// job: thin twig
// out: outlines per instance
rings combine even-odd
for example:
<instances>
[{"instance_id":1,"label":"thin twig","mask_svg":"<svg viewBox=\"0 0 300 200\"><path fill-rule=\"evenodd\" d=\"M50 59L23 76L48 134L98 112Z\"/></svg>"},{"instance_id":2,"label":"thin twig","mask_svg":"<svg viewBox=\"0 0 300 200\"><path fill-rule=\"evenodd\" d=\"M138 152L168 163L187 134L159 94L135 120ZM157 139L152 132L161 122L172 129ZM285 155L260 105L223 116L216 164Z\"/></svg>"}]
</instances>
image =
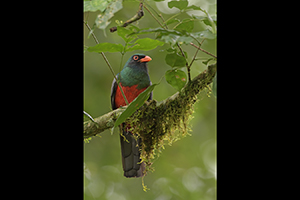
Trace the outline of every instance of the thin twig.
<instances>
[{"instance_id":1,"label":"thin twig","mask_svg":"<svg viewBox=\"0 0 300 200\"><path fill-rule=\"evenodd\" d=\"M189 69L191 67L193 63L196 59L197 54L199 50L198 47L191 62L189 66ZM200 44L199 42L199 46L201 46L205 39L205 37L201 42Z\"/></svg>"},{"instance_id":2,"label":"thin twig","mask_svg":"<svg viewBox=\"0 0 300 200\"><path fill-rule=\"evenodd\" d=\"M209 55L210 55L215 58L216 58L218 57L205 50L192 43L190 43L191 45L200 50L204 52Z\"/></svg>"},{"instance_id":3,"label":"thin twig","mask_svg":"<svg viewBox=\"0 0 300 200\"><path fill-rule=\"evenodd\" d=\"M186 57L181 47L178 42L176 44L179 49L180 50L182 55L185 59L186 60L186 64L188 75L188 80L190 83L191 79L190 72L190 68L186 59Z\"/></svg>"},{"instance_id":4,"label":"thin twig","mask_svg":"<svg viewBox=\"0 0 300 200\"><path fill-rule=\"evenodd\" d=\"M197 52L198 54L199 49L197 49L193 58L190 64L188 69L190 69L190 68L192 65L196 58Z\"/></svg>"},{"instance_id":5,"label":"thin twig","mask_svg":"<svg viewBox=\"0 0 300 200\"><path fill-rule=\"evenodd\" d=\"M137 15L135 15L130 19L125 22L122 26L123 27L125 27L134 22L140 19L144 16L143 5L142 1L139 5L139 9L136 14ZM117 31L117 27L116 26L111 28L110 27L110 32L114 32Z\"/></svg>"},{"instance_id":6,"label":"thin twig","mask_svg":"<svg viewBox=\"0 0 300 200\"><path fill-rule=\"evenodd\" d=\"M206 39L204 38L200 43L198 39L191 35L189 36L191 37L200 45L198 46L192 43L189 44L191 45L202 51L207 54L213 56L215 58L216 58L218 57L214 55L201 48L200 47L204 41Z\"/></svg>"},{"instance_id":7,"label":"thin twig","mask_svg":"<svg viewBox=\"0 0 300 200\"><path fill-rule=\"evenodd\" d=\"M157 12L151 5L146 2L145 2L149 8L153 10L153 11L157 16L161 18L162 21L164 26L165 26L165 29L168 29L167 24L166 26L165 21L162 15Z\"/></svg>"},{"instance_id":8,"label":"thin twig","mask_svg":"<svg viewBox=\"0 0 300 200\"><path fill-rule=\"evenodd\" d=\"M109 68L115 79L121 92L126 104L128 105L129 104L127 99L124 93L122 88L119 83L115 73L114 72L108 60L103 52L100 52L100 53L104 59ZM96 43L99 44L99 43L94 33L93 32L91 33ZM87 22L84 22L83 20L83 22L87 27L89 30L90 32L91 30L91 29Z\"/></svg>"},{"instance_id":9,"label":"thin twig","mask_svg":"<svg viewBox=\"0 0 300 200\"><path fill-rule=\"evenodd\" d=\"M199 48L205 40L207 38L204 38L199 45Z\"/></svg>"},{"instance_id":10,"label":"thin twig","mask_svg":"<svg viewBox=\"0 0 300 200\"><path fill-rule=\"evenodd\" d=\"M147 6L144 5L144 7L150 14L159 24L162 28L167 29L163 26L164 25L160 23L160 22L153 14L147 7Z\"/></svg>"},{"instance_id":11,"label":"thin twig","mask_svg":"<svg viewBox=\"0 0 300 200\"><path fill-rule=\"evenodd\" d=\"M83 21L83 22L87 27L91 33L91 34L94 39L96 43L96 44L100 44L99 43L94 33L90 31L92 30L91 29L87 22Z\"/></svg>"}]
</instances>

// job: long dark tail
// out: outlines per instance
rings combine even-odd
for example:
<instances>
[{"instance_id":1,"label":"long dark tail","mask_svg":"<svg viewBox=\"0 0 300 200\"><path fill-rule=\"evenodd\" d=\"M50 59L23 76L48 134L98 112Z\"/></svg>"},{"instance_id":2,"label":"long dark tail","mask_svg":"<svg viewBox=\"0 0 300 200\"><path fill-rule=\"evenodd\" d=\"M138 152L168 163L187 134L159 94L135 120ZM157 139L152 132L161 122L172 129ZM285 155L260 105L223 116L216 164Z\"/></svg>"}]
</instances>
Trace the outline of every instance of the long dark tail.
<instances>
[{"instance_id":1,"label":"long dark tail","mask_svg":"<svg viewBox=\"0 0 300 200\"><path fill-rule=\"evenodd\" d=\"M140 177L144 176L145 163L141 163L140 154L139 148L141 144L141 138L140 138L136 141L132 134L130 132L122 131L123 132L123 137L122 135L120 135L121 148L122 156L122 162L123 166L124 176L128 178L135 177ZM126 139L125 141L124 136L123 138L124 135Z\"/></svg>"}]
</instances>

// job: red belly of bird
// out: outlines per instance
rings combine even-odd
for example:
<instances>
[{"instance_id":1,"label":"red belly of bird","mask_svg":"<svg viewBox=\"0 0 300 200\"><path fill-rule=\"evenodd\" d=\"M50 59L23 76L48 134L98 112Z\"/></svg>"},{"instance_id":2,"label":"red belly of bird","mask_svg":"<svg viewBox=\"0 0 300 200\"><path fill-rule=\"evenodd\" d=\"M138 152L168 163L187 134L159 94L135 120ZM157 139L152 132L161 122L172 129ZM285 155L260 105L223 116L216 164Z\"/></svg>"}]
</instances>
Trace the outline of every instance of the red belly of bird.
<instances>
[{"instance_id":1,"label":"red belly of bird","mask_svg":"<svg viewBox=\"0 0 300 200\"><path fill-rule=\"evenodd\" d=\"M126 97L128 102L130 103L142 92L147 88L137 89L137 86L139 85L127 86L122 86L121 82L120 85L121 86ZM115 105L118 109L121 106L125 106L126 104L121 91L119 88L120 87L117 87L115 97Z\"/></svg>"}]
</instances>

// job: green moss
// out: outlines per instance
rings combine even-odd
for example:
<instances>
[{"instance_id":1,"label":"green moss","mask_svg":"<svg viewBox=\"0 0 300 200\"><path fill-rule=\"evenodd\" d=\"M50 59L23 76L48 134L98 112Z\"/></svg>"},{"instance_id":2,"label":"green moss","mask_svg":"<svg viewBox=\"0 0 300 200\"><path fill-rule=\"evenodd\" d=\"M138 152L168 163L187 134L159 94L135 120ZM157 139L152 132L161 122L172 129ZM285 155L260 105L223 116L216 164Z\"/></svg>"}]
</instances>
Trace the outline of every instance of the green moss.
<instances>
[{"instance_id":1,"label":"green moss","mask_svg":"<svg viewBox=\"0 0 300 200\"><path fill-rule=\"evenodd\" d=\"M190 130L188 124L191 118L194 111L193 106L197 99L197 95L199 88L191 87L186 88L191 88L176 94L180 96L176 98L170 98L165 101L165 103L161 103L158 105L157 101L153 100L147 102L137 111L125 122L131 124L131 130L135 137L142 137L141 156L142 160L146 163L146 171L153 170L151 167L154 159L158 157L164 148L165 143L166 144L170 145L174 142L188 135ZM192 91L197 89L198 91Z\"/></svg>"}]
</instances>

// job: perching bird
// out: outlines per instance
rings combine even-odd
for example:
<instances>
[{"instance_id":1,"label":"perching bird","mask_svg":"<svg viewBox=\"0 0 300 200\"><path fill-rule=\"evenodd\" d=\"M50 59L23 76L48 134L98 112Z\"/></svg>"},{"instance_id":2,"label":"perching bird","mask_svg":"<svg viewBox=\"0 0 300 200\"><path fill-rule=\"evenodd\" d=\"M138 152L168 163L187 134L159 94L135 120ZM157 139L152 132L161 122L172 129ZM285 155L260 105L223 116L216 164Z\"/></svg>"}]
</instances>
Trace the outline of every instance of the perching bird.
<instances>
[{"instance_id":1,"label":"perching bird","mask_svg":"<svg viewBox=\"0 0 300 200\"><path fill-rule=\"evenodd\" d=\"M128 102L130 103L142 92L148 87L152 84L148 73L147 62L153 60L148 56L141 54L135 54L130 57L123 68L121 72L117 74L117 78L119 81L119 83L122 88ZM139 149L141 144L141 137L136 141L131 132L128 131L128 127L124 122L120 126L120 130L124 136L120 135L121 146L122 160L124 175L126 178L133 177L140 177L144 176L145 163L141 162ZM125 101L115 79L114 79L112 83L111 94L111 101L112 109L116 109L120 107L126 105ZM148 100L148 101L152 99L152 91ZM125 136L126 140L122 137Z\"/></svg>"}]
</instances>

